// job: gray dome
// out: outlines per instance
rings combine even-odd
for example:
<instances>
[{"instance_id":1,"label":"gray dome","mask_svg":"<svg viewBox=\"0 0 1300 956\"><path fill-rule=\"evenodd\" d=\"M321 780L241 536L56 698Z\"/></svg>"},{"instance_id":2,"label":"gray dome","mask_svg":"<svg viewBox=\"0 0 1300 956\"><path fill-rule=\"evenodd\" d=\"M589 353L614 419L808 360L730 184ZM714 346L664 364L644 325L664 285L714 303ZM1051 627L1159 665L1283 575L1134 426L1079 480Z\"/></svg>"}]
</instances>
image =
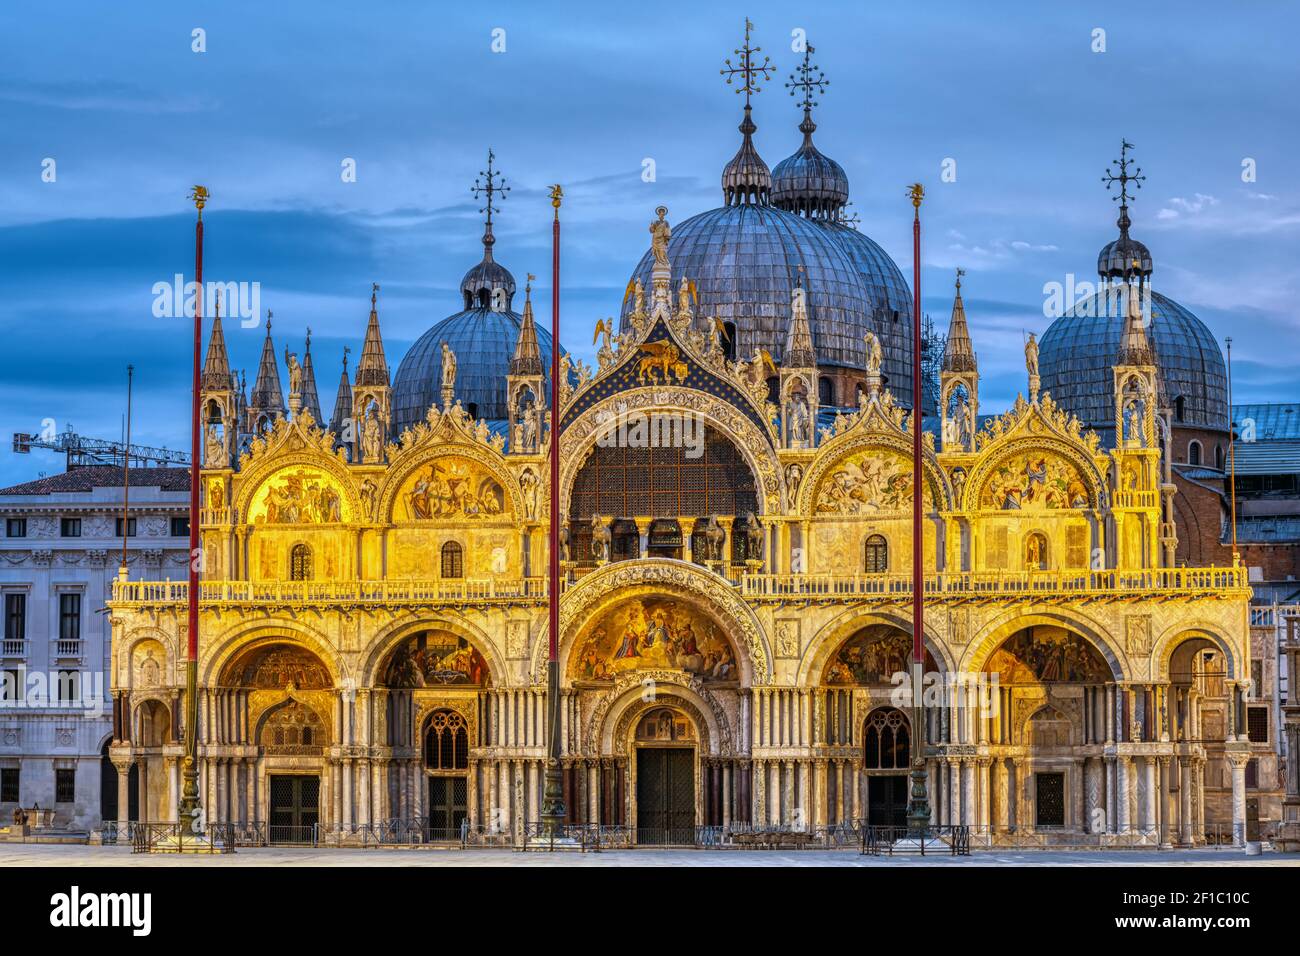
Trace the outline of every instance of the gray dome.
<instances>
[{"instance_id":1,"label":"gray dome","mask_svg":"<svg viewBox=\"0 0 1300 956\"><path fill-rule=\"evenodd\" d=\"M864 333L873 331L882 339L883 371L896 400L911 405L911 360L906 344L911 320L910 292L899 270L886 253L868 237L843 224L806 218L765 204L726 205L700 214L673 226L668 252L674 280L691 279L698 285L702 313L736 325L736 355L748 358L756 347L766 349L779 362L785 346L792 290L801 264L818 364L862 369L865 365ZM651 287L652 255L648 250L633 273L647 288ZM633 303L627 302L623 310L623 328Z\"/></svg>"},{"instance_id":2,"label":"gray dome","mask_svg":"<svg viewBox=\"0 0 1300 956\"><path fill-rule=\"evenodd\" d=\"M844 170L837 162L822 154L808 138L799 151L778 163L772 174L771 200L774 205L781 209L810 216L831 216L848 202L848 179Z\"/></svg>"},{"instance_id":3,"label":"gray dome","mask_svg":"<svg viewBox=\"0 0 1300 956\"><path fill-rule=\"evenodd\" d=\"M1113 366L1118 354L1124 324L1123 307L1108 309L1104 291L1082 302L1052 323L1040 340L1041 389L1049 393L1058 404L1098 431L1107 433L1114 428ZM1174 301L1152 291L1152 316L1146 332L1156 357L1162 403L1175 410L1173 425L1226 430L1228 422L1226 367L1216 339L1200 319ZM1182 418L1176 414L1181 404Z\"/></svg>"},{"instance_id":4,"label":"gray dome","mask_svg":"<svg viewBox=\"0 0 1300 956\"><path fill-rule=\"evenodd\" d=\"M1120 236L1103 247L1098 256L1098 274L1104 278L1123 278L1130 276L1145 278L1151 275L1153 267L1152 257L1147 247L1141 242L1130 237L1129 230L1131 224L1126 205L1122 205L1117 223L1120 230Z\"/></svg>"},{"instance_id":5,"label":"gray dome","mask_svg":"<svg viewBox=\"0 0 1300 956\"><path fill-rule=\"evenodd\" d=\"M512 274L503 266L494 261L488 247L484 259L468 271L461 282L461 290L466 310L478 307L491 309L493 293L499 289L503 291L505 296L503 305L506 310L512 309L512 301L516 286Z\"/></svg>"},{"instance_id":6,"label":"gray dome","mask_svg":"<svg viewBox=\"0 0 1300 956\"><path fill-rule=\"evenodd\" d=\"M510 362L517 344L522 317L513 311L495 312L490 309L475 307L450 316L421 335L404 357L397 371L392 392L392 413L396 432L423 421L430 406L441 402L441 345L445 340L456 356L455 397L477 417L492 421L507 420L506 380ZM543 362L544 388L549 389L549 372L551 360L551 338L548 331L537 327L537 338Z\"/></svg>"}]
</instances>

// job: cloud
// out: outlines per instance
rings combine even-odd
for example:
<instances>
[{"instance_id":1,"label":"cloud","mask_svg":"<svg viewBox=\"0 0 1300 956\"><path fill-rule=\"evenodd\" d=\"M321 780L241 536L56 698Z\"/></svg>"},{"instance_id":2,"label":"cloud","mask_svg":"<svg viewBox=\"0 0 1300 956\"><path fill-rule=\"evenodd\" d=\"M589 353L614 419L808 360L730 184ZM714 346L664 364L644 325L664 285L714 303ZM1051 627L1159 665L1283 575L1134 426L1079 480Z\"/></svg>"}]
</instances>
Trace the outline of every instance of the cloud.
<instances>
[{"instance_id":1,"label":"cloud","mask_svg":"<svg viewBox=\"0 0 1300 956\"><path fill-rule=\"evenodd\" d=\"M1183 197L1173 197L1168 200L1168 205L1159 211L1158 218L1166 220L1176 218L1183 215L1195 216L1207 208L1219 205L1220 200L1213 196L1196 192L1191 199Z\"/></svg>"}]
</instances>

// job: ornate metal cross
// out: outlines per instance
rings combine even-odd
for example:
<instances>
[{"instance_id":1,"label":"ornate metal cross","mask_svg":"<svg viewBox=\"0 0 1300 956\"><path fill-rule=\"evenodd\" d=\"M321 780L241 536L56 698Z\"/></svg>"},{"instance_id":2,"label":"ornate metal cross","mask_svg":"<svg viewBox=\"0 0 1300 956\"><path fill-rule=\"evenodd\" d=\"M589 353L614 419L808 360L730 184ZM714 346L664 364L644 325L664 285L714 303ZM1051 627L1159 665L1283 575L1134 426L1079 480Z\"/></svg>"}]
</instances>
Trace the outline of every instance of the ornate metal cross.
<instances>
[{"instance_id":1,"label":"ornate metal cross","mask_svg":"<svg viewBox=\"0 0 1300 956\"><path fill-rule=\"evenodd\" d=\"M794 97L797 89L803 89L803 96L798 105L808 114L817 104L816 96L822 95L829 82L820 69L809 60L816 49L810 44L805 46L804 57L802 62L795 73L790 73L790 81L784 84Z\"/></svg>"},{"instance_id":2,"label":"ornate metal cross","mask_svg":"<svg viewBox=\"0 0 1300 956\"><path fill-rule=\"evenodd\" d=\"M761 91L759 80L768 81L775 69L768 57L764 55L762 64L755 64L753 55L761 52L761 47L750 47L750 36L753 26L752 22L746 17L744 43L742 47L733 51L734 55L740 57L738 65L733 65L730 58L725 59L725 68L719 71L726 79L726 83L730 86L737 75L743 80L736 90L736 94L745 93L746 107L750 106L750 95Z\"/></svg>"},{"instance_id":3,"label":"ornate metal cross","mask_svg":"<svg viewBox=\"0 0 1300 956\"><path fill-rule=\"evenodd\" d=\"M1120 159L1113 161L1113 165L1119 168L1117 173L1108 168L1102 179L1109 191L1115 182L1119 182L1121 189L1120 195L1111 198L1120 202L1122 206L1126 206L1129 198L1127 191L1127 185L1131 182L1135 184L1135 189L1140 189L1142 181L1146 178L1141 172L1141 168L1135 166L1131 174L1128 168L1133 161L1127 157L1127 152L1135 147L1130 143L1122 139Z\"/></svg>"},{"instance_id":4,"label":"ornate metal cross","mask_svg":"<svg viewBox=\"0 0 1300 956\"><path fill-rule=\"evenodd\" d=\"M494 168L494 152L489 149L487 170L480 172L471 191L476 198L486 195L486 204L479 211L487 214L486 225L491 226L493 212L499 212L500 208L493 206L493 197L499 194L501 199L505 199L511 188L505 184L505 179Z\"/></svg>"}]
</instances>

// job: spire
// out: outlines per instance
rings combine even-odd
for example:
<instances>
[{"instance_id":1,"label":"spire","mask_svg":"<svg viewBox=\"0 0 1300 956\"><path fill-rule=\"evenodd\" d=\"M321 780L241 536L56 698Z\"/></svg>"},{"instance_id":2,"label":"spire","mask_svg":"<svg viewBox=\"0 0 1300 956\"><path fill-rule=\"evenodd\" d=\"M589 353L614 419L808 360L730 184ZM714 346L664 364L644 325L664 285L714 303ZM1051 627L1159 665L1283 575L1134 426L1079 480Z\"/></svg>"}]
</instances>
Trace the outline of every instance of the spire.
<instances>
[{"instance_id":1,"label":"spire","mask_svg":"<svg viewBox=\"0 0 1300 956\"><path fill-rule=\"evenodd\" d=\"M215 297L213 324L201 383L203 391L229 391L233 385L220 314L221 301L219 294Z\"/></svg>"},{"instance_id":2,"label":"spire","mask_svg":"<svg viewBox=\"0 0 1300 956\"><path fill-rule=\"evenodd\" d=\"M1124 327L1117 358L1117 364L1121 366L1152 366L1156 364L1152 347L1146 333L1147 320L1142 314L1142 290L1145 286L1141 281L1130 278L1126 288L1126 311ZM1135 261L1130 268L1135 272L1139 264Z\"/></svg>"},{"instance_id":3,"label":"spire","mask_svg":"<svg viewBox=\"0 0 1300 956\"><path fill-rule=\"evenodd\" d=\"M348 355L351 349L345 345L342 366L342 372L336 396L336 400L329 426L330 431L340 440L344 434L348 420L352 418L352 394L348 371Z\"/></svg>"},{"instance_id":4,"label":"spire","mask_svg":"<svg viewBox=\"0 0 1300 956\"><path fill-rule=\"evenodd\" d=\"M387 387L389 383L389 374L384 353L377 311L377 294L380 286L376 283L372 283L372 308L370 312L361 355L357 368L355 384L359 386L380 386Z\"/></svg>"},{"instance_id":5,"label":"spire","mask_svg":"<svg viewBox=\"0 0 1300 956\"><path fill-rule=\"evenodd\" d=\"M311 330L308 326L306 337L303 365L303 376L302 397L303 407L309 411L314 421L318 424L322 423L322 417L310 348L311 344Z\"/></svg>"},{"instance_id":6,"label":"spire","mask_svg":"<svg viewBox=\"0 0 1300 956\"><path fill-rule=\"evenodd\" d=\"M516 283L510 272L494 260L493 249L495 242L493 231L493 215L501 210L494 203L507 197L510 191L505 179L494 166L495 154L489 149L487 169L481 170L470 192L485 203L479 210L485 216L483 240L484 253L481 261L470 269L462 279L461 288L465 310L477 309L498 312L510 312Z\"/></svg>"},{"instance_id":7,"label":"spire","mask_svg":"<svg viewBox=\"0 0 1300 956\"><path fill-rule=\"evenodd\" d=\"M782 358L782 366L788 368L816 368L815 349L808 316L806 291L803 286L804 266L799 264L795 288L792 292L791 318Z\"/></svg>"},{"instance_id":8,"label":"spire","mask_svg":"<svg viewBox=\"0 0 1300 956\"><path fill-rule=\"evenodd\" d=\"M538 341L531 299L531 281L536 277L529 273L526 284L526 295L523 314L514 354L509 364L509 374L518 376L527 375L541 375L543 371L541 354Z\"/></svg>"},{"instance_id":9,"label":"spire","mask_svg":"<svg viewBox=\"0 0 1300 956\"><path fill-rule=\"evenodd\" d=\"M268 309L267 315L266 334L258 372L248 406L257 412L284 415L285 411L285 404L276 357L271 335L273 313Z\"/></svg>"},{"instance_id":10,"label":"spire","mask_svg":"<svg viewBox=\"0 0 1300 956\"><path fill-rule=\"evenodd\" d=\"M757 128L752 119L751 96L762 90L759 81L767 81L774 69L768 57L764 56L761 64L755 64L754 55L761 52L761 47L750 47L750 35L754 25L746 18L744 44L733 52L740 59L734 67L729 57L725 61L725 67L720 71L729 86L737 76L741 79L735 93L745 96L744 117L739 129L743 137L741 147L724 169L722 179L725 205L767 204L771 185L771 172L754 147L752 136Z\"/></svg>"},{"instance_id":11,"label":"spire","mask_svg":"<svg viewBox=\"0 0 1300 956\"><path fill-rule=\"evenodd\" d=\"M956 275L956 290L945 348L942 360L942 372L973 372L977 370L977 362L970 337L961 294L961 278L965 273L965 269L958 269Z\"/></svg>"}]
</instances>

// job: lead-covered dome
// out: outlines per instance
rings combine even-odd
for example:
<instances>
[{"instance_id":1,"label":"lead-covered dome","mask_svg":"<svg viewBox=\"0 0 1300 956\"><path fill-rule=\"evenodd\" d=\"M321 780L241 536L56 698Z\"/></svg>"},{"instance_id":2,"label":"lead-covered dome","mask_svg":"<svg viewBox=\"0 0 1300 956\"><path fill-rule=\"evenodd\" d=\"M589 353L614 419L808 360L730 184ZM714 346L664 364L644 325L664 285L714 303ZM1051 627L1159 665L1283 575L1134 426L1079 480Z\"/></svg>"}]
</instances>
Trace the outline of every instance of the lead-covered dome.
<instances>
[{"instance_id":1,"label":"lead-covered dome","mask_svg":"<svg viewBox=\"0 0 1300 956\"><path fill-rule=\"evenodd\" d=\"M1114 427L1114 380L1112 371L1119 351L1124 324L1123 298L1101 292L1077 305L1050 325L1040 341L1041 388L1088 426L1104 431ZM1227 430L1228 414L1226 367L1215 336L1195 314L1162 294L1150 292L1151 317L1146 332L1155 355L1163 405L1173 410L1174 426Z\"/></svg>"}]
</instances>

